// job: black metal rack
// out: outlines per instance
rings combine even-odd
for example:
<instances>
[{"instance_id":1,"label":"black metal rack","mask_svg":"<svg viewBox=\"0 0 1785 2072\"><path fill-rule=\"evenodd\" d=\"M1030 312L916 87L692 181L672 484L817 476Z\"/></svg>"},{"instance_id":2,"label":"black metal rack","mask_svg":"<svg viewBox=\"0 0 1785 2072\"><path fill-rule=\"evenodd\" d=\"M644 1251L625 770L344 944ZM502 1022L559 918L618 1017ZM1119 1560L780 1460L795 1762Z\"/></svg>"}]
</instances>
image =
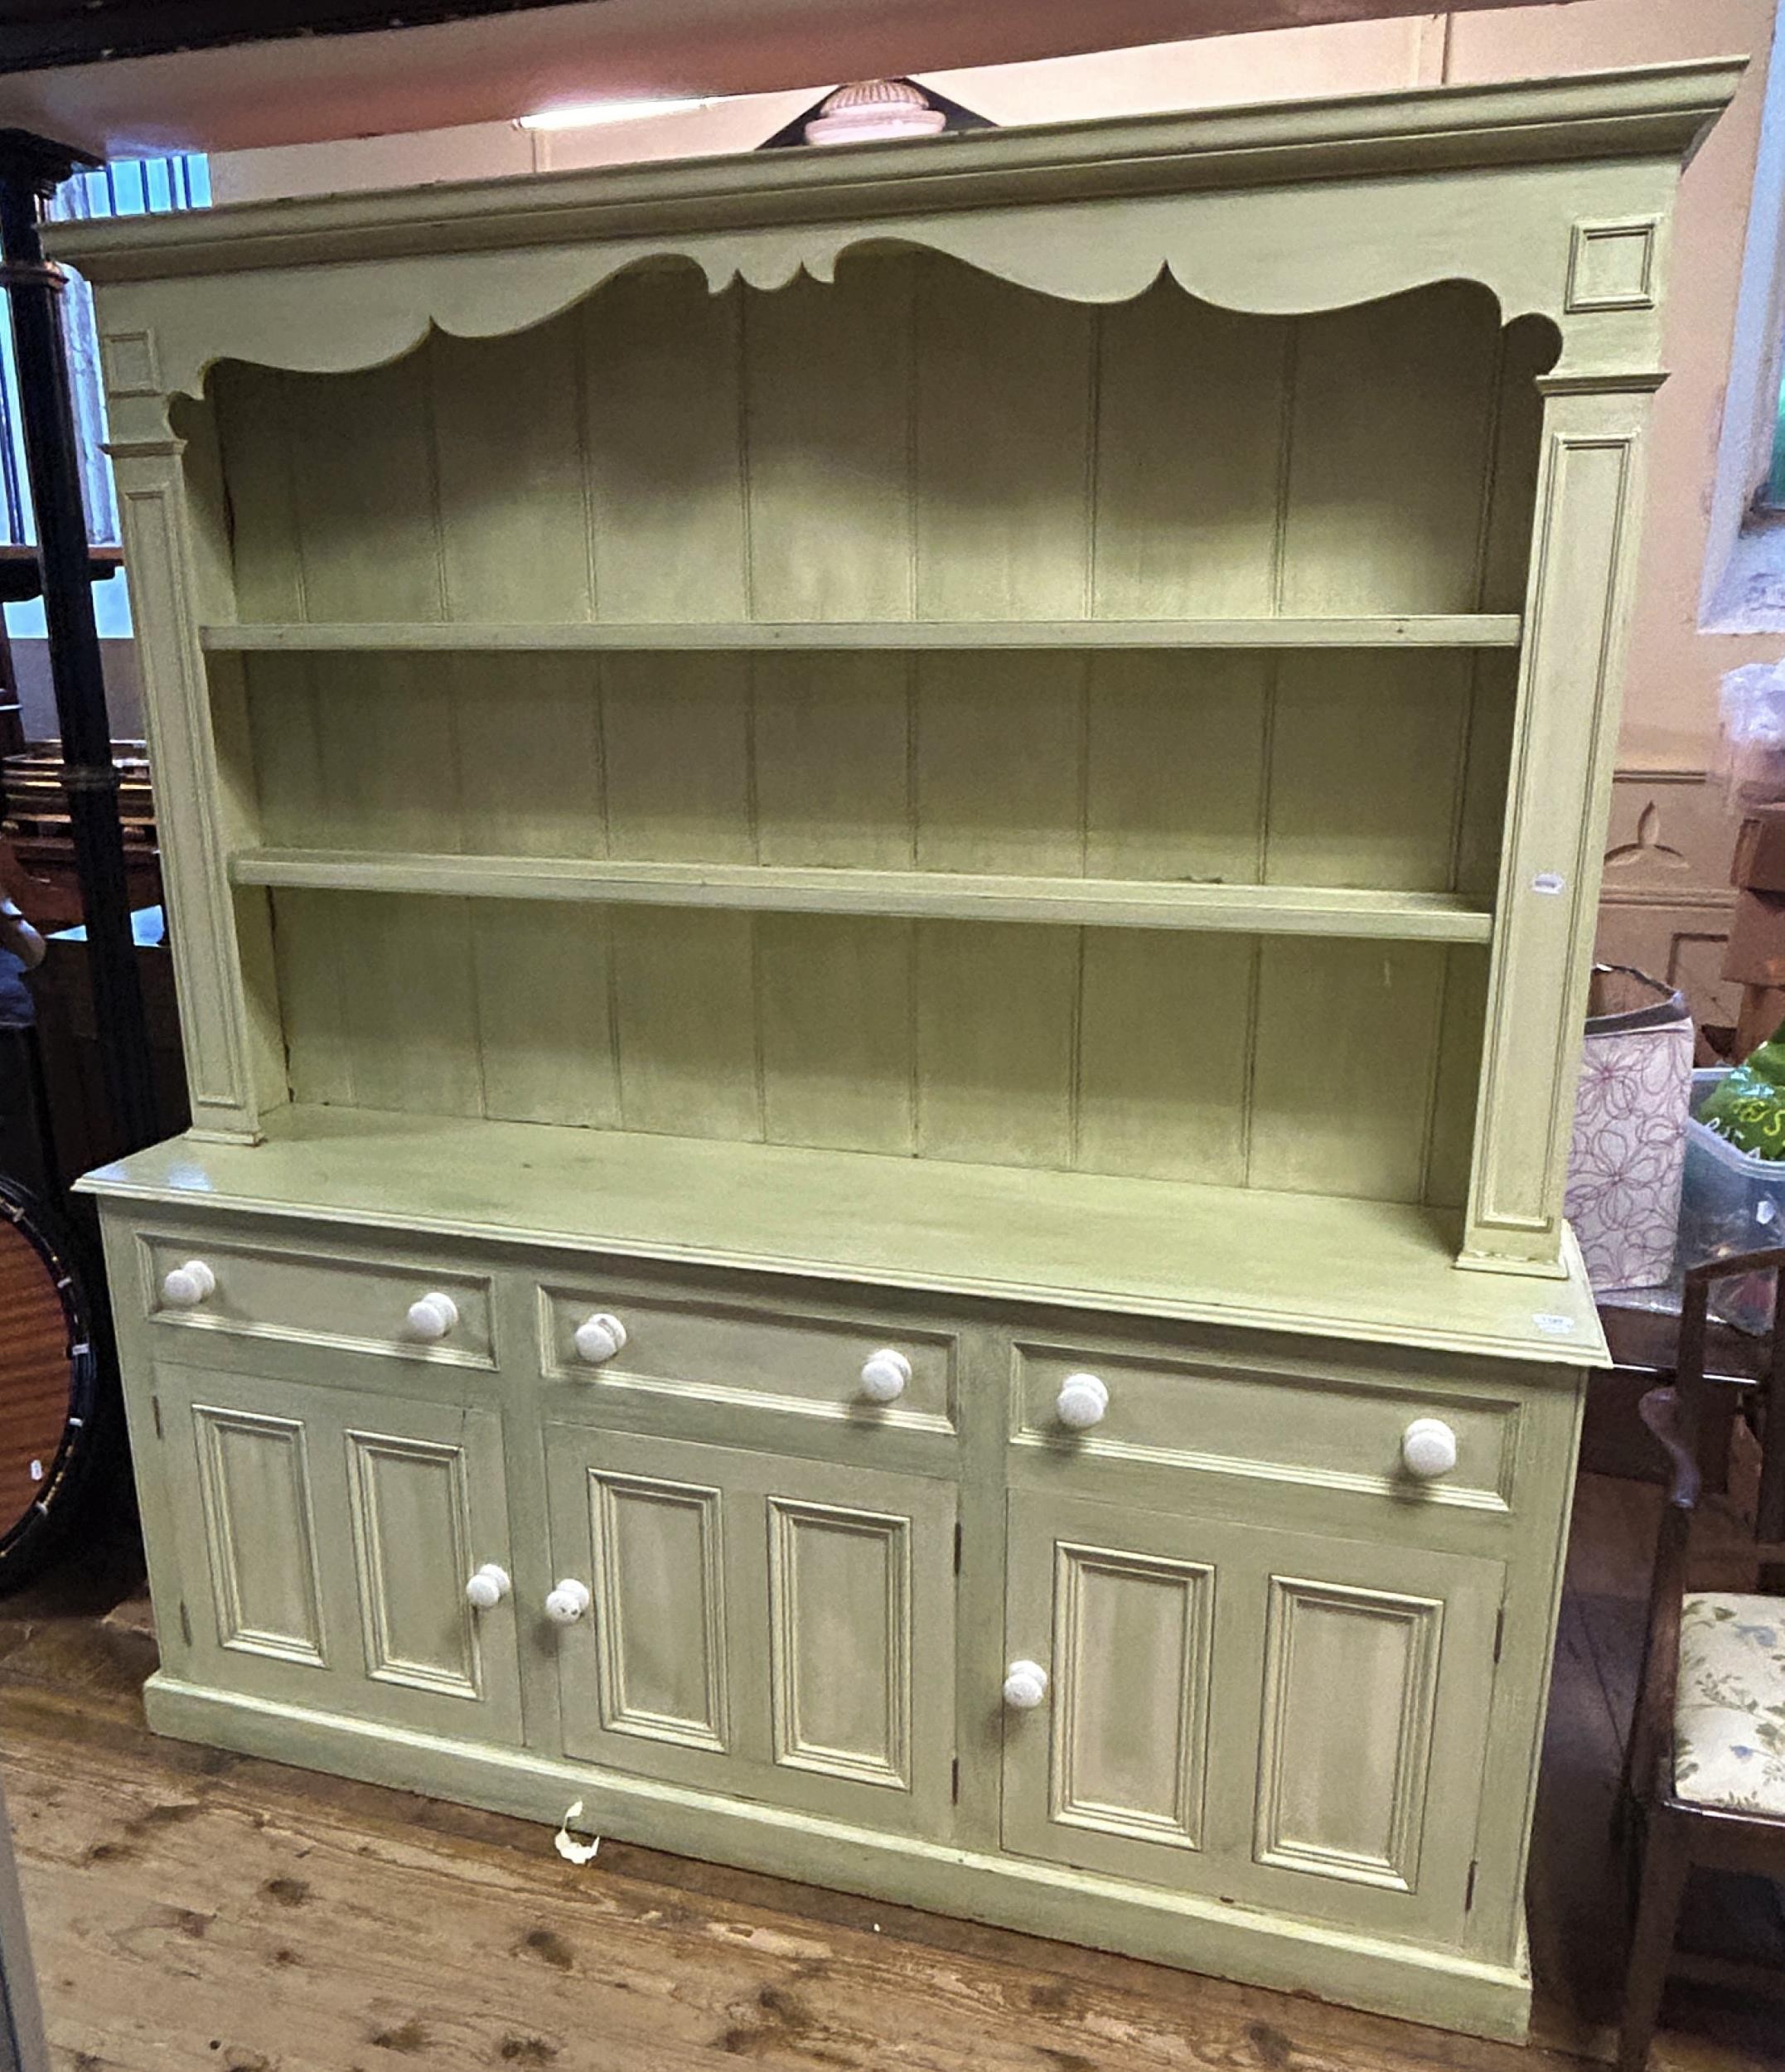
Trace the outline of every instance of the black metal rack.
<instances>
[{"instance_id":1,"label":"black metal rack","mask_svg":"<svg viewBox=\"0 0 1785 2072\"><path fill-rule=\"evenodd\" d=\"M117 1136L124 1149L139 1148L156 1135L148 1034L136 962L101 658L91 591L94 577L115 570L115 554L89 543L60 309L66 278L45 255L38 229L42 206L62 181L97 162L86 153L22 130L0 130L0 277L10 306L27 469L38 535L30 569L16 553L0 572L6 598L41 593L45 606L52 685L61 740L63 787L67 800L88 938L89 967L105 1087Z\"/></svg>"}]
</instances>

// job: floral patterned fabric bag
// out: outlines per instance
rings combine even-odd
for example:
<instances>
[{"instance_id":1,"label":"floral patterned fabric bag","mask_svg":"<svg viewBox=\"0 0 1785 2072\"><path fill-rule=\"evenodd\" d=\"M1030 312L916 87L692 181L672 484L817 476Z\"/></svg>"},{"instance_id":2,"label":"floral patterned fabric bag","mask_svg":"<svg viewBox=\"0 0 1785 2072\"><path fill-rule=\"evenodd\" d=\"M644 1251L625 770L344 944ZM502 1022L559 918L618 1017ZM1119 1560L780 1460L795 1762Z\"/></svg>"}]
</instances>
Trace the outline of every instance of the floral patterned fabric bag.
<instances>
[{"instance_id":1,"label":"floral patterned fabric bag","mask_svg":"<svg viewBox=\"0 0 1785 2072\"><path fill-rule=\"evenodd\" d=\"M1630 966L1594 966L1574 1125L1565 1203L1595 1291L1659 1285L1671 1276L1676 1237L1694 1044L1691 1014L1681 994Z\"/></svg>"}]
</instances>

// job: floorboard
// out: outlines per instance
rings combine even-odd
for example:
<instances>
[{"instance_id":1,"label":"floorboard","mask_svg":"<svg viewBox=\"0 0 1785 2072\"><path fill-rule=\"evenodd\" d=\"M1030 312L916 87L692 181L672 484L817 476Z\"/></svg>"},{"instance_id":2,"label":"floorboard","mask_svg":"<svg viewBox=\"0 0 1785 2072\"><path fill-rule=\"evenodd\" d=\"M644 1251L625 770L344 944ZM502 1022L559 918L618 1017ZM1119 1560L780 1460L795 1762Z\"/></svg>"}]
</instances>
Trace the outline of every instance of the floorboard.
<instances>
[{"instance_id":1,"label":"floorboard","mask_svg":"<svg viewBox=\"0 0 1785 2072\"><path fill-rule=\"evenodd\" d=\"M1584 1479L1562 1629L1532 1885L1533 1947L1541 1992L1535 2045L1524 2051L615 1844L583 1870L559 1861L543 1830L494 1815L153 1738L144 1729L135 1692L154 1661L154 1640L123 1557L0 1605L0 1742L46 2016L60 2072L401 2072L401 2068L556 2067L559 2072L678 2072L741 2061L779 2072L1556 2072L1608 2051L1616 2002L1621 1907L1604 1837L1629 1691L1655 1491ZM1785 2013L1688 1987L1671 1996L1655 2072L1785 2072ZM1723 1946L1778 1933L1771 1895L1746 1892L1700 1910Z\"/></svg>"}]
</instances>

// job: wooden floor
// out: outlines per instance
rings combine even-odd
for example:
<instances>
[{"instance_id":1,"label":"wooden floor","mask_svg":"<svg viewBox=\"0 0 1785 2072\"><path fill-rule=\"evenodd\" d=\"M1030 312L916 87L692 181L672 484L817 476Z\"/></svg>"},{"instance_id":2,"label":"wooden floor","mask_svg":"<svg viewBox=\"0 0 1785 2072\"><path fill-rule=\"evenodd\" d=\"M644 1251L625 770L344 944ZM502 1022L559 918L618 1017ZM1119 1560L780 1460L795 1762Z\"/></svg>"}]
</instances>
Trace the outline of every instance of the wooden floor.
<instances>
[{"instance_id":1,"label":"wooden floor","mask_svg":"<svg viewBox=\"0 0 1785 2072\"><path fill-rule=\"evenodd\" d=\"M134 1697L154 1647L117 1573L60 1581L0 1606L0 1743L46 2011L58 2065L70 2072L401 2072L401 2068L558 2067L559 2072L670 2072L740 2060L780 2072L1549 2072L1608 2050L1623 1926L1603 1833L1630 1687L1654 1493L1639 1485L1588 1478L1580 1489L1533 1881L1532 1934L1541 1992L1535 2046L1519 2050L610 1844L587 1870L563 1863L539 1828L150 1737ZM1785 2066L1785 2002L1744 2008L1696 1988L1671 1997L1656 2072ZM1696 1900L1700 1929L1720 1939L1780 1939L1778 1893L1752 1887Z\"/></svg>"}]
</instances>

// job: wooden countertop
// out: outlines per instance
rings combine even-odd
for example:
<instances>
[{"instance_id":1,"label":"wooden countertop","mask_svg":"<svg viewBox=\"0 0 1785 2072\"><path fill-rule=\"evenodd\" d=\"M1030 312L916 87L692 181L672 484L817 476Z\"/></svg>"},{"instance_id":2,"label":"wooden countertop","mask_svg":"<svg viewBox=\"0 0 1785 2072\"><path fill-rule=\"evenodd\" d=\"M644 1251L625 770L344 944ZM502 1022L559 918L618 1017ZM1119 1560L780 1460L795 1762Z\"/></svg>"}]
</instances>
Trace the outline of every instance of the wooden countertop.
<instances>
[{"instance_id":1,"label":"wooden countertop","mask_svg":"<svg viewBox=\"0 0 1785 2072\"><path fill-rule=\"evenodd\" d=\"M232 1209L484 1240L607 1250L641 1257L749 1266L841 1280L1376 1342L1575 1367L1606 1363L1606 1343L1573 1240L1565 1279L1462 1270L1454 1263L1460 1219L1416 1206L774 1145L298 1106L278 1111L261 1145L219 1145L182 1136L97 1170L80 1187L117 1202Z\"/></svg>"}]
</instances>

